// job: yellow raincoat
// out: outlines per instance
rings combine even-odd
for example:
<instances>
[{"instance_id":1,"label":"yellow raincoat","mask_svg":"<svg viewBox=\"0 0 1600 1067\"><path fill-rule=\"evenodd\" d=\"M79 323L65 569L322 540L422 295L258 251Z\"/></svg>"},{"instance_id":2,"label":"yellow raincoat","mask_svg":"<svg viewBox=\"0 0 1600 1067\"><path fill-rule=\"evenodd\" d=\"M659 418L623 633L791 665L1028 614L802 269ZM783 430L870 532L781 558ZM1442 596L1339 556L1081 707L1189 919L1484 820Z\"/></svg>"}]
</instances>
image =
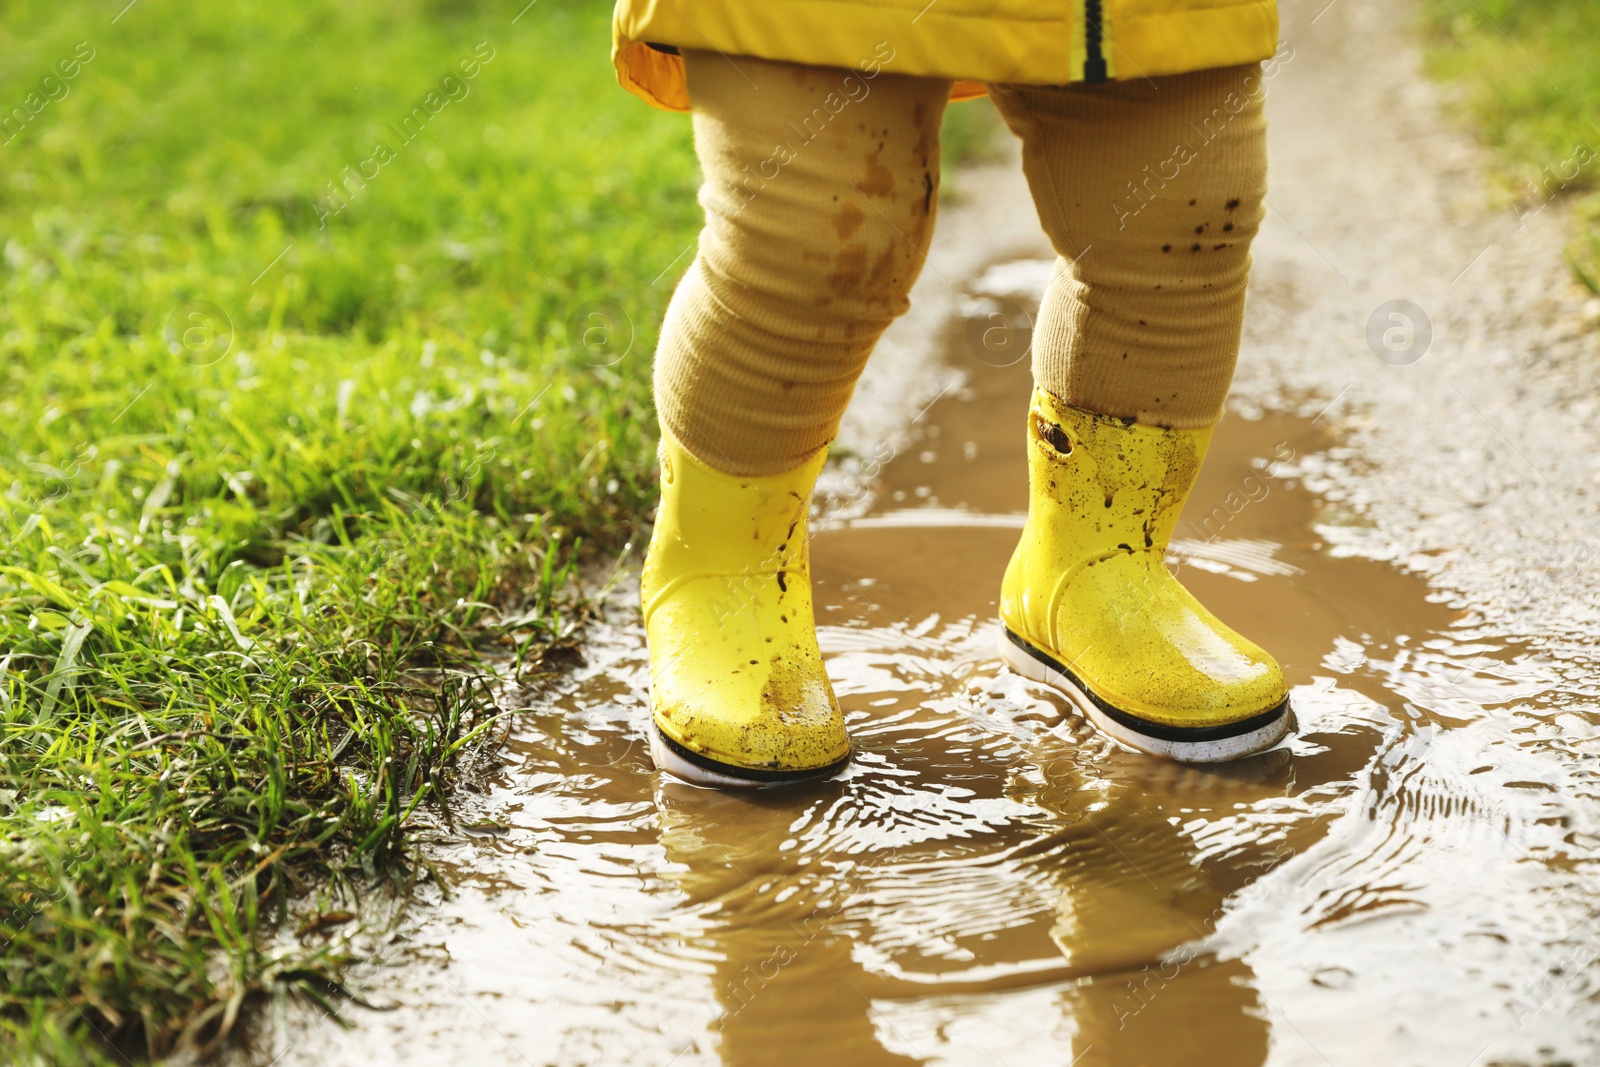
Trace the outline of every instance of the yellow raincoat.
<instances>
[{"instance_id":1,"label":"yellow raincoat","mask_svg":"<svg viewBox=\"0 0 1600 1067\"><path fill-rule=\"evenodd\" d=\"M1172 74L1266 60L1276 49L1278 26L1276 0L617 0L614 19L613 58L622 86L658 107L679 112L690 109L679 48L704 49L776 60L953 79L953 98L983 95L983 83L1065 84Z\"/></svg>"}]
</instances>

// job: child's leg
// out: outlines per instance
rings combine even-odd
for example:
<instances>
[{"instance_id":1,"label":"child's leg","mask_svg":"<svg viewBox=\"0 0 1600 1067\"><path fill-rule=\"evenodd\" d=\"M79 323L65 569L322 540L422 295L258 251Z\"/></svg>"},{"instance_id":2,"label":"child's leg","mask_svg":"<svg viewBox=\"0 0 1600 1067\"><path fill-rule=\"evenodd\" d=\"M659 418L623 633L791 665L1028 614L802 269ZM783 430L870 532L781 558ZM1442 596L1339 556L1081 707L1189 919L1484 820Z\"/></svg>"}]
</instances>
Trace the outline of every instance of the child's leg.
<instances>
[{"instance_id":1,"label":"child's leg","mask_svg":"<svg viewBox=\"0 0 1600 1067\"><path fill-rule=\"evenodd\" d=\"M701 784L745 786L826 776L846 765L850 742L816 642L810 587L807 515L816 477L866 358L882 331L904 309L931 235L938 178L938 131L949 83L691 52L686 59L707 218L698 256L672 299L656 357L656 399L662 423L661 501L641 577L641 598L651 665L652 752L659 768Z\"/></svg>"},{"instance_id":2,"label":"child's leg","mask_svg":"<svg viewBox=\"0 0 1600 1067\"><path fill-rule=\"evenodd\" d=\"M1025 167L1043 223L1060 258L1034 333L1035 394L1029 417L1030 514L1002 584L1003 656L1017 671L1060 688L1105 732L1140 750L1181 760L1212 761L1240 757L1275 744L1289 727L1286 682L1275 660L1210 614L1170 573L1164 555L1220 415L1237 356L1251 241L1262 219L1265 150L1258 67L1235 68L1082 88L999 87L995 101L1023 142Z\"/></svg>"},{"instance_id":3,"label":"child's leg","mask_svg":"<svg viewBox=\"0 0 1600 1067\"><path fill-rule=\"evenodd\" d=\"M764 475L793 470L831 441L867 356L885 327L908 307L907 294L922 267L933 224L939 173L938 135L948 82L836 69L692 52L685 55L696 142L705 180L700 197L707 219L697 257L676 291L665 320L655 368L656 403L665 428L703 462L731 474Z\"/></svg>"},{"instance_id":4,"label":"child's leg","mask_svg":"<svg viewBox=\"0 0 1600 1067\"><path fill-rule=\"evenodd\" d=\"M1167 427L1200 429L1218 421L1235 364L1242 322L1250 243L1263 217L1266 153L1260 67L1252 65L1157 78L1069 88L996 86L992 95L1008 123L1023 141L1025 169L1047 234L1060 259L1034 334L1033 363L1036 384L1074 407Z\"/></svg>"}]
</instances>

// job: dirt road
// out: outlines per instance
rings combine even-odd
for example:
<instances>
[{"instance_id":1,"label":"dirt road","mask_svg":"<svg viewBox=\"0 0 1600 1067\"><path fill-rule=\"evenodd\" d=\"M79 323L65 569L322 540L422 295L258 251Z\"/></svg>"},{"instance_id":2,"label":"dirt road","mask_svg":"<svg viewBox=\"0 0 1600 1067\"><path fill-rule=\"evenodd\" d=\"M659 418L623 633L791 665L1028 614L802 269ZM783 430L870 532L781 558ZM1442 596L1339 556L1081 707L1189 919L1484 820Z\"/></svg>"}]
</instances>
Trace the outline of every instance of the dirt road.
<instances>
[{"instance_id":1,"label":"dirt road","mask_svg":"<svg viewBox=\"0 0 1600 1067\"><path fill-rule=\"evenodd\" d=\"M1235 401L1180 531L1180 574L1220 615L1279 655L1290 677L1300 732L1282 748L1220 771L1175 768L1123 753L1088 732L1059 697L1003 672L993 652L997 582L1025 506L1021 427L1027 362L968 344L968 322L1037 298L1045 263L1019 176L1008 168L965 179L968 207L949 214L911 319L897 327L862 388L843 443L860 461L837 472L813 548L822 643L862 755L841 781L801 791L735 798L659 780L643 748L646 677L638 627L624 604L594 636L588 662L552 687L512 741L504 775L457 812L466 830L431 847L454 893L421 906L358 979L395 1011L352 1010L350 1032L296 1009L257 1035L262 1063L787 1064L1386 1064L1437 1067L1594 1061L1600 1028L1596 797L1600 606L1599 332L1561 260L1564 221L1553 208L1521 219L1492 205L1480 155L1421 73L1404 6L1372 0L1285 0L1284 35L1291 52L1271 82L1272 181ZM946 352L945 370L927 372L929 350Z\"/></svg>"}]
</instances>

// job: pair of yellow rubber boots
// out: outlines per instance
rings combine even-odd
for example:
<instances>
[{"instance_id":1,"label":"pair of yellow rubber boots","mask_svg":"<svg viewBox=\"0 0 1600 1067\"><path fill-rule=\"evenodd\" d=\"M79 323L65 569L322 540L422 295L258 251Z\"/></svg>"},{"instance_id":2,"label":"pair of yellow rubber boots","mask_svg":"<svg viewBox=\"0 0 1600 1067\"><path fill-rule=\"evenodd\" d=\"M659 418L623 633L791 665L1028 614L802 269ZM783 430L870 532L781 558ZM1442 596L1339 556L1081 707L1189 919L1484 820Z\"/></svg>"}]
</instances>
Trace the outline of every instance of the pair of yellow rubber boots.
<instances>
[{"instance_id":1,"label":"pair of yellow rubber boots","mask_svg":"<svg viewBox=\"0 0 1600 1067\"><path fill-rule=\"evenodd\" d=\"M1186 762L1216 762L1247 755L1276 744L1288 728L1287 690L1281 670L1269 655L1215 619L1169 572L1163 556L1210 442L1211 430L1165 430L1078 410L1037 389L1028 419L1030 513L1002 583L1000 655L1014 671L1064 692L1098 728L1129 747ZM807 515L823 452L796 471L745 479L712 470L665 434L661 454L662 500L641 581L652 685L652 751L658 768L699 784L750 787L830 776L848 764L851 745L817 645L811 599Z\"/></svg>"}]
</instances>

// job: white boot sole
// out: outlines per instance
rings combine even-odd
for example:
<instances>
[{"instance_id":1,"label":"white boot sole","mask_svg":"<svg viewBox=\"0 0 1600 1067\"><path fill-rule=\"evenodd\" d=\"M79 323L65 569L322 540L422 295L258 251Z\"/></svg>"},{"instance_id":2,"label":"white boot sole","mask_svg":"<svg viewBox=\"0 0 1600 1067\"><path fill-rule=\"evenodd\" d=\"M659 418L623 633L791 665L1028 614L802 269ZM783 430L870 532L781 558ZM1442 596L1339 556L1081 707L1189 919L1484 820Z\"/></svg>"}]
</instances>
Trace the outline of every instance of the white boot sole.
<instances>
[{"instance_id":1,"label":"white boot sole","mask_svg":"<svg viewBox=\"0 0 1600 1067\"><path fill-rule=\"evenodd\" d=\"M761 783L716 773L685 760L666 745L659 730L652 721L649 727L650 753L657 770L694 785L718 788L753 789L760 787Z\"/></svg>"},{"instance_id":2,"label":"white boot sole","mask_svg":"<svg viewBox=\"0 0 1600 1067\"><path fill-rule=\"evenodd\" d=\"M657 769L690 784L715 788L744 790L796 784L823 780L839 773L849 764L850 756L836 764L813 771L801 772L759 780L720 772L691 761L680 754L667 742L660 729L653 720L649 727L651 757Z\"/></svg>"},{"instance_id":3,"label":"white boot sole","mask_svg":"<svg viewBox=\"0 0 1600 1067\"><path fill-rule=\"evenodd\" d=\"M1123 745L1147 754L1186 763L1215 763L1231 761L1260 752L1276 744L1288 731L1290 717L1286 704L1275 719L1251 731L1223 738L1194 741L1171 740L1143 734L1113 719L1100 708L1070 675L1035 658L1014 643L1002 623L998 644L999 654L1007 666L1021 676L1049 686L1064 694L1094 726Z\"/></svg>"}]
</instances>

